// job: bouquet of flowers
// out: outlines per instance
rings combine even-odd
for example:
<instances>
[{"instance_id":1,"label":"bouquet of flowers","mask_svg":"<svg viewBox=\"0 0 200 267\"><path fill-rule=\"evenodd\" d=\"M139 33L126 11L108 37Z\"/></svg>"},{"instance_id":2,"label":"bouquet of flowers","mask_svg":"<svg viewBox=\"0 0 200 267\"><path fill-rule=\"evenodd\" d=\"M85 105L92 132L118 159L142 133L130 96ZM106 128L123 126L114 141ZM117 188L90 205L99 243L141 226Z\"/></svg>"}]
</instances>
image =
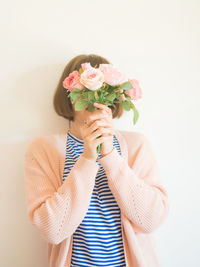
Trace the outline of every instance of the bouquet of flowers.
<instances>
[{"instance_id":1,"label":"bouquet of flowers","mask_svg":"<svg viewBox=\"0 0 200 267\"><path fill-rule=\"evenodd\" d=\"M93 104L95 102L103 104L109 106L115 106L116 103L121 103L125 111L133 110L133 124L136 124L139 114L132 100L137 100L142 97L142 91L140 86L138 80L134 79L129 79L122 73L112 64L100 64L98 68L91 66L89 61L85 63L81 64L81 68L70 73L69 76L64 79L63 83L63 87L69 92L69 97L72 104L76 101L75 106L75 110L79 111L85 108L89 111L92 112L95 108ZM101 143L97 148L98 154L99 152Z\"/></svg>"}]
</instances>

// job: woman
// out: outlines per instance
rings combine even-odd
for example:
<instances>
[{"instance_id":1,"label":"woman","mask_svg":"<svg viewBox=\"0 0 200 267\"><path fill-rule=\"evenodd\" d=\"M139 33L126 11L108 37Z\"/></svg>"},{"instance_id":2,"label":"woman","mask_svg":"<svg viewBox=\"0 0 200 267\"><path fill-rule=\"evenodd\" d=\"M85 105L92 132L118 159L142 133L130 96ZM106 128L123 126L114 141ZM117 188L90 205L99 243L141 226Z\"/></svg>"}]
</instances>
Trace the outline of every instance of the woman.
<instances>
[{"instance_id":1,"label":"woman","mask_svg":"<svg viewBox=\"0 0 200 267\"><path fill-rule=\"evenodd\" d=\"M154 239L151 235L164 221L169 211L168 195L161 181L158 165L148 139L141 133L114 129L113 118L119 118L123 113L122 105L118 103L115 108L96 103L96 109L90 112L86 109L77 112L67 96L67 92L62 86L62 82L71 72L80 68L82 63L89 62L93 67L103 63L111 63L104 58L94 54L80 55L72 59L67 65L58 84L54 97L54 107L57 114L69 120L72 124L68 131L61 133L36 137L30 143L25 154L25 185L29 220L37 228L48 243L48 260L51 267L87 266L154 267L160 266L156 255ZM101 149L98 155L96 148L101 143Z\"/></svg>"}]
</instances>

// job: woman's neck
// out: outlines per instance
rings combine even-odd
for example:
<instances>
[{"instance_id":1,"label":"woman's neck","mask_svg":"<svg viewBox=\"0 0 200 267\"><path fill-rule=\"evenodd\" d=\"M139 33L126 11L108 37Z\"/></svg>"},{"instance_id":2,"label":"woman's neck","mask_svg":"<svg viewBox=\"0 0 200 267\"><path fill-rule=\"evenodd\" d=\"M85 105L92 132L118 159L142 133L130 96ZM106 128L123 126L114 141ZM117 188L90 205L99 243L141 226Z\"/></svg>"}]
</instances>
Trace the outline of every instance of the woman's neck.
<instances>
[{"instance_id":1,"label":"woman's neck","mask_svg":"<svg viewBox=\"0 0 200 267\"><path fill-rule=\"evenodd\" d=\"M70 129L69 130L70 134L71 133L76 137L81 140L83 140L80 130L81 125L76 124L72 123L72 125Z\"/></svg>"}]
</instances>

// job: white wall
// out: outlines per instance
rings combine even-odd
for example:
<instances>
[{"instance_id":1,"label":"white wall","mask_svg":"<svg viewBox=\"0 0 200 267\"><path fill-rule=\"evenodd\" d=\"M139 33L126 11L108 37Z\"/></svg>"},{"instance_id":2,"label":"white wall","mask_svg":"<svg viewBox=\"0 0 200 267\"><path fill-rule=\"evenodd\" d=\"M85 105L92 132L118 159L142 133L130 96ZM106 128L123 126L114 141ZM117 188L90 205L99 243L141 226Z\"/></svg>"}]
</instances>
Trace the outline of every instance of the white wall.
<instances>
[{"instance_id":1,"label":"white wall","mask_svg":"<svg viewBox=\"0 0 200 267\"><path fill-rule=\"evenodd\" d=\"M115 128L142 132L150 139L159 163L164 183L169 195L171 210L167 221L154 233L157 241L157 251L162 267L177 267L200 266L199 243L200 232L198 227L200 223L199 205L200 201L199 187L200 183L199 161L200 141L199 113L200 55L199 51L200 43L200 4L199 0L137 1L104 1L65 1L59 0L55 1L37 0L31 1L20 0L16 1L4 1L1 7L0 21L1 29L1 95L0 99L1 131L1 172L0 203L1 215L0 226L1 232L0 265L4 267L47 267L46 243L28 221L26 213L23 177L24 153L28 143L35 136L53 133L67 128L69 122L56 115L53 109L52 99L55 88L64 67L71 58L81 53L95 53L106 57L130 77L138 79L143 90L143 98L135 103L140 115L137 125L132 125L132 112L126 114L119 120L115 120Z\"/></svg>"}]
</instances>

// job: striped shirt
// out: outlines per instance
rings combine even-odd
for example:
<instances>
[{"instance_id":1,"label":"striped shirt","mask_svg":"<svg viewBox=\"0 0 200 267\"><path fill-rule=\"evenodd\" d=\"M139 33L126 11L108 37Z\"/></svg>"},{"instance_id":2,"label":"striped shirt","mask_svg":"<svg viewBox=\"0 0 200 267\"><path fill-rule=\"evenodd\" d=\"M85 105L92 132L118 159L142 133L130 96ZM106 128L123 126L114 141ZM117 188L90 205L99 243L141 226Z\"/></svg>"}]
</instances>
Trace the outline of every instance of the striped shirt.
<instances>
[{"instance_id":1,"label":"striped shirt","mask_svg":"<svg viewBox=\"0 0 200 267\"><path fill-rule=\"evenodd\" d=\"M96 161L100 167L95 178L95 183L89 207L87 212L84 218L73 234L71 267L77 266L78 267L92 267L103 266L122 267L126 267L121 225L121 216L120 209L108 185L107 178L105 171L99 162ZM68 175L72 167L84 150L84 141L78 138L68 131L66 141L66 157L63 178L63 182ZM115 135L113 137L113 146L115 146L120 155L121 153L119 144ZM101 155L99 151L99 159Z\"/></svg>"}]
</instances>

